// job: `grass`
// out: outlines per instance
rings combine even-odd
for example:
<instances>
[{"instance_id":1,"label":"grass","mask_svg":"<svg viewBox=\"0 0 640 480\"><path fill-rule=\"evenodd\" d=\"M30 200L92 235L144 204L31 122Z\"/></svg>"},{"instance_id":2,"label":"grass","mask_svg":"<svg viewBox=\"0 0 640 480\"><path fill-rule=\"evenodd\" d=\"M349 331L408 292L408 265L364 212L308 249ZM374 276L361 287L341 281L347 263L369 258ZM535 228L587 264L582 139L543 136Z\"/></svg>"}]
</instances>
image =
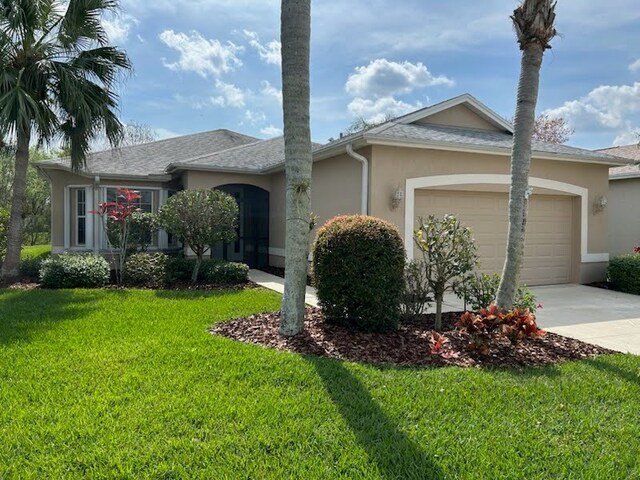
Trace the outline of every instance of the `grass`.
<instances>
[{"instance_id":1,"label":"grass","mask_svg":"<svg viewBox=\"0 0 640 480\"><path fill-rule=\"evenodd\" d=\"M51 253L51 245L47 244L48 245L43 245L23 246L21 252L21 258L23 259L41 257L47 255Z\"/></svg>"},{"instance_id":2,"label":"grass","mask_svg":"<svg viewBox=\"0 0 640 480\"><path fill-rule=\"evenodd\" d=\"M228 293L127 291L0 291L0 478L301 478L310 479L341 478L606 479L640 478L640 357L618 355L542 369L499 371L450 369L430 370L383 368L301 356L238 343L208 334L207 326L225 319L278 308L280 297L259 289Z\"/></svg>"}]
</instances>

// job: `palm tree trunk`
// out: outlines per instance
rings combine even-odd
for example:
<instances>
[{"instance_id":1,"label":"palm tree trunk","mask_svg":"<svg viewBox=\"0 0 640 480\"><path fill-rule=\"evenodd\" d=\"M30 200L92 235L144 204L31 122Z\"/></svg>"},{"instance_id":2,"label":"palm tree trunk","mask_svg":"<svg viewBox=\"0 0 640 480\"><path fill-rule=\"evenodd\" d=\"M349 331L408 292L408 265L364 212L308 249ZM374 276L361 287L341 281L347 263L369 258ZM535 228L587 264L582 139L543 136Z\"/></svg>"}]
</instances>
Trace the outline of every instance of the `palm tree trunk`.
<instances>
[{"instance_id":1,"label":"palm tree trunk","mask_svg":"<svg viewBox=\"0 0 640 480\"><path fill-rule=\"evenodd\" d=\"M285 257L285 288L282 306L282 319L279 332L285 336L294 336L304 329L305 295L308 265L311 180L312 163L310 129L310 92L309 69L310 45L310 0L282 0L281 11L282 73L286 182L286 234Z\"/></svg>"},{"instance_id":2,"label":"palm tree trunk","mask_svg":"<svg viewBox=\"0 0 640 480\"><path fill-rule=\"evenodd\" d=\"M545 47L537 43L531 43L523 50L517 98L517 105L514 126L514 137L511 166L511 182L509 208L509 226L507 252L501 280L496 300L499 307L503 309L512 308L517 289L524 255L525 229L526 225L529 189L529 176L535 119L535 111L538 97L540 72Z\"/></svg>"},{"instance_id":3,"label":"palm tree trunk","mask_svg":"<svg viewBox=\"0 0 640 480\"><path fill-rule=\"evenodd\" d=\"M31 133L29 127L18 129L17 136L17 147L15 165L11 211L10 219L7 236L7 251L0 275L4 280L16 280L19 276L19 269L21 250L23 237L24 217L23 219L27 174L29 162L29 146Z\"/></svg>"}]
</instances>

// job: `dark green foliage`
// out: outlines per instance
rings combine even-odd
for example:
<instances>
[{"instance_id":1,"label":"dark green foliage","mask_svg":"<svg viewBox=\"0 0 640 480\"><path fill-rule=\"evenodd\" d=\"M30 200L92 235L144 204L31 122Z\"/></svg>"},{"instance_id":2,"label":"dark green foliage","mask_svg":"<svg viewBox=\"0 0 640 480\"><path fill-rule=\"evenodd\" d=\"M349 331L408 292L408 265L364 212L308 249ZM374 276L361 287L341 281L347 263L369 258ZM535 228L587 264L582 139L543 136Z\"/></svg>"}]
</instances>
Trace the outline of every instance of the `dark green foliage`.
<instances>
[{"instance_id":1,"label":"dark green foliage","mask_svg":"<svg viewBox=\"0 0 640 480\"><path fill-rule=\"evenodd\" d=\"M234 285L246 283L248 280L249 267L245 264L236 262L210 260L203 262L201 269L201 277L205 283L213 285Z\"/></svg>"},{"instance_id":2,"label":"dark green foliage","mask_svg":"<svg viewBox=\"0 0 640 480\"><path fill-rule=\"evenodd\" d=\"M356 215L336 217L325 224L319 231L313 247L313 272L319 300L328 321L340 324L363 331L383 331L397 328L400 316L400 306L404 282L405 252L402 240L395 226L382 220L372 217Z\"/></svg>"},{"instance_id":3,"label":"dark green foliage","mask_svg":"<svg viewBox=\"0 0 640 480\"><path fill-rule=\"evenodd\" d=\"M146 212L135 212L128 218L127 252L131 254L137 251L146 252L148 247L153 244L155 236L159 229L158 223L157 214ZM119 224L112 219L107 219L107 233L110 244L116 248L120 248Z\"/></svg>"},{"instance_id":4,"label":"dark green foliage","mask_svg":"<svg viewBox=\"0 0 640 480\"><path fill-rule=\"evenodd\" d=\"M93 254L76 254L67 253L44 259L41 264L40 279L43 288L99 288L105 286L109 280L110 276L110 270L108 262L101 256Z\"/></svg>"},{"instance_id":5,"label":"dark green foliage","mask_svg":"<svg viewBox=\"0 0 640 480\"><path fill-rule=\"evenodd\" d=\"M217 259L209 259L203 261L198 273L197 282L213 285L231 285L245 283L248 281L248 276L249 268L246 264L226 261ZM192 258L178 257L170 257L167 264L167 277L170 284L182 281L190 281L196 260Z\"/></svg>"},{"instance_id":6,"label":"dark green foliage","mask_svg":"<svg viewBox=\"0 0 640 480\"><path fill-rule=\"evenodd\" d=\"M475 273L468 277L460 284L456 287L455 292L457 296L465 301L465 305L469 307L476 312L483 308L487 308L495 301L501 278L500 274L496 273L492 275ZM534 314L538 307L535 295L529 289L526 285L521 285L517 290L513 306L523 310L527 309Z\"/></svg>"},{"instance_id":7,"label":"dark green foliage","mask_svg":"<svg viewBox=\"0 0 640 480\"><path fill-rule=\"evenodd\" d=\"M608 278L614 289L627 293L640 294L640 254L632 254L616 257L610 260L608 271Z\"/></svg>"},{"instance_id":8,"label":"dark green foliage","mask_svg":"<svg viewBox=\"0 0 640 480\"><path fill-rule=\"evenodd\" d=\"M39 280L41 266L43 261L51 256L50 250L46 251L31 254L23 252L21 259L19 270L20 272L20 278L24 280L37 281Z\"/></svg>"},{"instance_id":9,"label":"dark green foliage","mask_svg":"<svg viewBox=\"0 0 640 480\"><path fill-rule=\"evenodd\" d=\"M131 255L126 259L124 282L126 286L154 288L160 288L165 285L167 274L167 268L168 256L162 253L149 253L144 252Z\"/></svg>"}]
</instances>

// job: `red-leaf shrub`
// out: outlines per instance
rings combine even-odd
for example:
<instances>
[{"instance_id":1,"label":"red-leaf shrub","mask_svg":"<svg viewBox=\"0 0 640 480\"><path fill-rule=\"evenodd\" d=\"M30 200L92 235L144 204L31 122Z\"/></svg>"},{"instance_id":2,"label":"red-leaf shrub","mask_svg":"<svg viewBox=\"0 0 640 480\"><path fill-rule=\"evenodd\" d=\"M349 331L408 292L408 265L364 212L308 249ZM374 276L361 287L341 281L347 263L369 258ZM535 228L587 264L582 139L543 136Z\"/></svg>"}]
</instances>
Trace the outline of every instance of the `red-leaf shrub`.
<instances>
[{"instance_id":1,"label":"red-leaf shrub","mask_svg":"<svg viewBox=\"0 0 640 480\"><path fill-rule=\"evenodd\" d=\"M545 332L538 328L535 315L527 309L521 309L517 307L507 311L500 310L495 303L486 309L481 309L478 314L466 312L455 325L457 329L471 337L470 348L484 354L488 353L492 342L501 338L507 338L514 344L520 343L526 338L545 336Z\"/></svg>"},{"instance_id":2,"label":"red-leaf shrub","mask_svg":"<svg viewBox=\"0 0 640 480\"><path fill-rule=\"evenodd\" d=\"M636 254L640 254L640 244L636 245L635 244L633 251Z\"/></svg>"}]
</instances>

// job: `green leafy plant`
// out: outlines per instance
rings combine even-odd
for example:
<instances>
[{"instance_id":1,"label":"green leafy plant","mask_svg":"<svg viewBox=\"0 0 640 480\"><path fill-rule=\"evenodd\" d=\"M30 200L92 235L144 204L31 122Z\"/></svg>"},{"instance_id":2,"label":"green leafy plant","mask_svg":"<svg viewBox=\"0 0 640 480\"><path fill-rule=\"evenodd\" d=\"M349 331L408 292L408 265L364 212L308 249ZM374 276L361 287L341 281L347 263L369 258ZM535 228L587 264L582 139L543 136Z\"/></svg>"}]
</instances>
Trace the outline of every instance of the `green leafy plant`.
<instances>
[{"instance_id":1,"label":"green leafy plant","mask_svg":"<svg viewBox=\"0 0 640 480\"><path fill-rule=\"evenodd\" d=\"M127 245L126 246L128 255L137 252L146 252L149 246L153 244L154 236L159 230L157 215L153 213L140 211L136 207L128 219L128 234L126 238ZM115 218L107 218L107 231L108 239L111 245L116 248L120 248L121 236L121 224Z\"/></svg>"},{"instance_id":2,"label":"green leafy plant","mask_svg":"<svg viewBox=\"0 0 640 480\"><path fill-rule=\"evenodd\" d=\"M404 283L405 252L401 238L396 227L388 222L369 216L354 215L335 217L320 228L313 246L313 273L319 301L323 309L327 321L363 331L382 331L397 328L400 316L400 307Z\"/></svg>"},{"instance_id":3,"label":"green leafy plant","mask_svg":"<svg viewBox=\"0 0 640 480\"><path fill-rule=\"evenodd\" d=\"M416 319L425 312L431 300L429 285L426 276L426 270L422 261L408 261L405 267L405 280L401 303L401 308L402 318L407 320Z\"/></svg>"},{"instance_id":4,"label":"green leafy plant","mask_svg":"<svg viewBox=\"0 0 640 480\"><path fill-rule=\"evenodd\" d=\"M545 336L545 332L538 328L535 315L527 309L523 310L517 307L507 311L501 310L493 303L488 309L483 308L477 313L466 312L455 325L457 329L470 336L471 340L469 344L470 348L482 354L488 354L492 344L496 339L507 338L513 344L518 344L526 338Z\"/></svg>"},{"instance_id":5,"label":"green leafy plant","mask_svg":"<svg viewBox=\"0 0 640 480\"><path fill-rule=\"evenodd\" d=\"M128 256L126 263L126 270L125 285L130 286L153 288L160 288L164 286L167 278L167 255L160 253L151 253L141 252Z\"/></svg>"},{"instance_id":6,"label":"green leafy plant","mask_svg":"<svg viewBox=\"0 0 640 480\"><path fill-rule=\"evenodd\" d=\"M176 236L196 254L196 259L191 277L193 284L197 281L200 267L203 261L204 255L211 248L222 242L229 242L235 239L239 212L237 203L232 196L218 190L185 190L173 195L161 209L158 216L159 223L167 232Z\"/></svg>"},{"instance_id":7,"label":"green leafy plant","mask_svg":"<svg viewBox=\"0 0 640 480\"><path fill-rule=\"evenodd\" d=\"M640 295L640 254L631 254L629 255L619 256L611 259L608 268L608 279L614 289L624 292Z\"/></svg>"},{"instance_id":8,"label":"green leafy plant","mask_svg":"<svg viewBox=\"0 0 640 480\"><path fill-rule=\"evenodd\" d=\"M107 284L110 276L110 270L108 262L101 256L92 254L76 254L67 253L44 259L41 264L40 273L40 280L43 287L55 289L64 288L100 288Z\"/></svg>"},{"instance_id":9,"label":"green leafy plant","mask_svg":"<svg viewBox=\"0 0 640 480\"><path fill-rule=\"evenodd\" d=\"M51 256L51 252L45 252L37 255L29 256L25 256L21 259L19 268L20 278L24 280L38 281L40 276L40 271L43 261Z\"/></svg>"},{"instance_id":10,"label":"green leafy plant","mask_svg":"<svg viewBox=\"0 0 640 480\"><path fill-rule=\"evenodd\" d=\"M455 290L475 268L478 259L476 246L470 229L464 226L453 215L446 215L442 218L437 218L432 215L424 219L420 219L419 226L414 233L414 239L415 243L422 253L426 280L435 297L436 305L436 313L435 326L437 330L442 329L442 305L445 292L449 290Z\"/></svg>"},{"instance_id":11,"label":"green leafy plant","mask_svg":"<svg viewBox=\"0 0 640 480\"><path fill-rule=\"evenodd\" d=\"M7 245L7 235L8 227L10 219L10 214L9 210L4 208L0 208L0 263L3 261L6 253Z\"/></svg>"},{"instance_id":12,"label":"green leafy plant","mask_svg":"<svg viewBox=\"0 0 640 480\"><path fill-rule=\"evenodd\" d=\"M248 282L249 267L243 263L222 261L218 260L210 260L203 263L201 270L202 277L205 283L212 285L238 285Z\"/></svg>"},{"instance_id":13,"label":"green leafy plant","mask_svg":"<svg viewBox=\"0 0 640 480\"><path fill-rule=\"evenodd\" d=\"M483 308L488 308L495 300L500 282L501 278L500 274L491 274L493 275L475 273L466 277L464 281L458 284L454 291L457 296L465 302L465 309L469 306L474 311L478 311ZM522 285L517 289L514 306L522 310L529 309L530 312L535 313L537 309L541 307L537 302L536 296L526 285Z\"/></svg>"}]
</instances>

